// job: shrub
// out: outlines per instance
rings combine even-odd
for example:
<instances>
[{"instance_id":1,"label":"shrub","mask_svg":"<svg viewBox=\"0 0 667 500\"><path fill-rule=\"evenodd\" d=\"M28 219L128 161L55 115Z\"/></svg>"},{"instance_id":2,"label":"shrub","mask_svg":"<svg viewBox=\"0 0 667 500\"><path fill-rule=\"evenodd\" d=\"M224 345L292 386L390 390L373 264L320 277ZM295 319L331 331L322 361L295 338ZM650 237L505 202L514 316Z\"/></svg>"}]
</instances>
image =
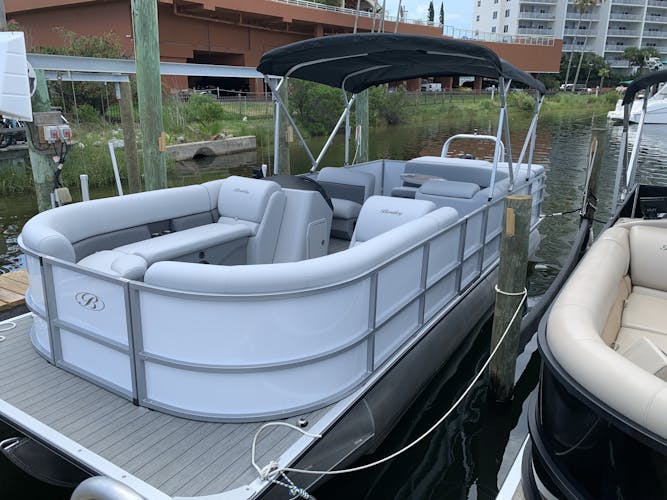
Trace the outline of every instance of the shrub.
<instances>
[{"instance_id":1,"label":"shrub","mask_svg":"<svg viewBox=\"0 0 667 500\"><path fill-rule=\"evenodd\" d=\"M290 111L301 128L311 135L327 135L334 127L342 111L342 102L340 90L324 85L298 80L290 81L289 105Z\"/></svg>"}]
</instances>

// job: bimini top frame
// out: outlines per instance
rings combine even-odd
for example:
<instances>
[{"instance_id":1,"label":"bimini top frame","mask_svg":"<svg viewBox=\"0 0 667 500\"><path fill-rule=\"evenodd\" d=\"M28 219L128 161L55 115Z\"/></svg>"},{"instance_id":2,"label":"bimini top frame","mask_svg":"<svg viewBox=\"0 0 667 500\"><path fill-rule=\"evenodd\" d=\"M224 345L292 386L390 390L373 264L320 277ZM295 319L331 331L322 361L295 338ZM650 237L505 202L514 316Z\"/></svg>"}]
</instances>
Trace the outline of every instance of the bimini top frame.
<instances>
[{"instance_id":1,"label":"bimini top frame","mask_svg":"<svg viewBox=\"0 0 667 500\"><path fill-rule=\"evenodd\" d=\"M667 81L667 70L661 70L635 79L626 90L622 101L624 113L623 126L614 190L611 217L615 214L619 203L624 201L630 191L634 188L637 166L637 162L649 99L651 95L651 88ZM630 154L629 147L629 127L631 110L637 93L643 90L644 94L641 113L637 128L635 143Z\"/></svg>"},{"instance_id":2,"label":"bimini top frame","mask_svg":"<svg viewBox=\"0 0 667 500\"><path fill-rule=\"evenodd\" d=\"M509 136L509 125L506 112L506 95L512 81L516 81L536 91L534 114L520 157L520 164L530 144L528 152L529 172L534 146L537 117L546 89L541 82L498 57L493 51L481 45L454 39L401 34L372 33L329 36L306 40L271 50L263 56L257 69L263 74L276 99L276 111L282 107L310 157L312 164L311 171L315 171L344 120L346 124L346 139L349 138L349 114L356 94L374 85L429 76L478 76L498 80L501 106L494 159L494 172L501 155L500 140L505 137L505 158L510 167L511 183L513 183L513 174ZM319 156L315 158L305 143L278 92L283 80L289 76L342 89L345 109ZM266 75L275 75L283 78L278 84ZM276 145L274 164L278 165L278 149ZM279 123L279 113L275 113L276 129ZM352 98L348 99L347 92L352 92Z\"/></svg>"}]
</instances>

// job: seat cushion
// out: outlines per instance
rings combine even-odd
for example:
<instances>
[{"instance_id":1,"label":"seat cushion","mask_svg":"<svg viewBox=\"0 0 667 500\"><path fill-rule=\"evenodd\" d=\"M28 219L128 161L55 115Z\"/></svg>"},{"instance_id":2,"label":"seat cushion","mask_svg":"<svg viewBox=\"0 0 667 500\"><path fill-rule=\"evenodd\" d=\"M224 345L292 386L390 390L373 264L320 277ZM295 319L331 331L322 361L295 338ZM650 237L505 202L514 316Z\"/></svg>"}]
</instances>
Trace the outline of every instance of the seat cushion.
<instances>
[{"instance_id":1,"label":"seat cushion","mask_svg":"<svg viewBox=\"0 0 667 500\"><path fill-rule=\"evenodd\" d=\"M648 331L667 335L667 300L651 295L635 293L631 293L626 301L621 321L621 326L628 328Z\"/></svg>"},{"instance_id":2,"label":"seat cushion","mask_svg":"<svg viewBox=\"0 0 667 500\"><path fill-rule=\"evenodd\" d=\"M398 187L394 187L391 192L391 196L394 197L406 198L410 198L414 199L417 191L419 187L413 186L400 186Z\"/></svg>"},{"instance_id":3,"label":"seat cushion","mask_svg":"<svg viewBox=\"0 0 667 500\"><path fill-rule=\"evenodd\" d=\"M623 326L620 330L616 340L614 343L614 349L621 354L623 354L634 345L644 338L648 339L665 352L667 352L667 335L660 333L653 332L624 327Z\"/></svg>"},{"instance_id":4,"label":"seat cushion","mask_svg":"<svg viewBox=\"0 0 667 500\"><path fill-rule=\"evenodd\" d=\"M371 196L364 204L360 213L350 246L361 243L401 225L416 219L436 209L436 205L429 201L380 196Z\"/></svg>"},{"instance_id":5,"label":"seat cushion","mask_svg":"<svg viewBox=\"0 0 667 500\"><path fill-rule=\"evenodd\" d=\"M234 240L251 236L251 230L246 224L224 224L212 223L142 241L116 248L115 251L137 255L143 258L150 265L158 261L173 259L187 254L216 246Z\"/></svg>"},{"instance_id":6,"label":"seat cushion","mask_svg":"<svg viewBox=\"0 0 667 500\"><path fill-rule=\"evenodd\" d=\"M148 266L146 260L137 255L133 255L114 250L105 250L89 255L77 263L81 266L108 274L134 280L142 279Z\"/></svg>"},{"instance_id":7,"label":"seat cushion","mask_svg":"<svg viewBox=\"0 0 667 500\"><path fill-rule=\"evenodd\" d=\"M663 228L636 225L631 227L629 234L631 262L630 264L632 281L634 285L667 292L667 231Z\"/></svg>"},{"instance_id":8,"label":"seat cushion","mask_svg":"<svg viewBox=\"0 0 667 500\"><path fill-rule=\"evenodd\" d=\"M480 191L480 186L474 183L445 180L427 180L419 189L419 193L449 197L471 199L474 195Z\"/></svg>"},{"instance_id":9,"label":"seat cushion","mask_svg":"<svg viewBox=\"0 0 667 500\"><path fill-rule=\"evenodd\" d=\"M353 201L337 198L332 198L331 200L333 204L333 218L350 219L356 219L359 215L362 205Z\"/></svg>"},{"instance_id":10,"label":"seat cushion","mask_svg":"<svg viewBox=\"0 0 667 500\"><path fill-rule=\"evenodd\" d=\"M218 200L218 211L221 218L243 220L255 223L261 223L263 217L272 194L282 190L277 183L267 181L236 176L231 176L221 181Z\"/></svg>"}]
</instances>

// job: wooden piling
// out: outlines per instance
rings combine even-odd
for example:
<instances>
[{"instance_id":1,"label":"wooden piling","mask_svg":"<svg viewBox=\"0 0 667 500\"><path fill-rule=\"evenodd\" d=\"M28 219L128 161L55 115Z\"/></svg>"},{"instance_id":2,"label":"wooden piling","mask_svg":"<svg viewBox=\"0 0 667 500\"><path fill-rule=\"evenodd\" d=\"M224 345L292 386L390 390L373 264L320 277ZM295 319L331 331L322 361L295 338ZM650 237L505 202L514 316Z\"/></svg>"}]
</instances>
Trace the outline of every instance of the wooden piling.
<instances>
[{"instance_id":1,"label":"wooden piling","mask_svg":"<svg viewBox=\"0 0 667 500\"><path fill-rule=\"evenodd\" d=\"M491 343L491 350L495 348L522 300L521 292L525 290L532 201L531 195L509 195L505 202L505 223L501 241L498 277L498 291L496 297ZM498 401L507 401L512 395L521 321L519 313L510 327L507 335L490 364L490 379L492 391Z\"/></svg>"},{"instance_id":2,"label":"wooden piling","mask_svg":"<svg viewBox=\"0 0 667 500\"><path fill-rule=\"evenodd\" d=\"M130 82L120 82L120 111L124 142L124 149L129 188L130 193L142 192L141 176L138 161L137 148L133 109L133 98Z\"/></svg>"},{"instance_id":3,"label":"wooden piling","mask_svg":"<svg viewBox=\"0 0 667 500\"><path fill-rule=\"evenodd\" d=\"M54 164L52 158L54 154L54 150L40 145L39 137L34 136L38 133L35 127L31 126L26 126L26 136L28 143L31 168L33 177L39 213L52 208L51 199L51 194L55 185ZM43 70L36 70L36 89L31 99L32 109L33 113L38 112L49 112L51 108L47 85L45 76Z\"/></svg>"},{"instance_id":4,"label":"wooden piling","mask_svg":"<svg viewBox=\"0 0 667 500\"><path fill-rule=\"evenodd\" d=\"M157 1L131 0L132 19L133 23L137 86L142 137L142 152L146 190L162 189L167 187L165 152L160 146L160 142L163 137L162 96L160 73L160 60L157 5Z\"/></svg>"}]
</instances>

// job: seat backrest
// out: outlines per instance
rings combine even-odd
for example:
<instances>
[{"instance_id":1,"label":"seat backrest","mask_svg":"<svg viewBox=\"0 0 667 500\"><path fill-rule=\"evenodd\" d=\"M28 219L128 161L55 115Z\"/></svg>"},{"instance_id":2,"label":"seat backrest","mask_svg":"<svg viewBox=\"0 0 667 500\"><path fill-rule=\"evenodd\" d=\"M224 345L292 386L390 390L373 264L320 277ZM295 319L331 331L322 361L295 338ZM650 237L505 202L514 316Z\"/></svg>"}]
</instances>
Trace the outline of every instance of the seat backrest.
<instances>
[{"instance_id":1,"label":"seat backrest","mask_svg":"<svg viewBox=\"0 0 667 500\"><path fill-rule=\"evenodd\" d=\"M286 198L284 193L278 184L264 180L254 179L235 176L231 176L221 182L218 197L218 211L220 215L218 223L236 224L241 223L250 227L253 235L248 242L247 264L272 263L284 210Z\"/></svg>"},{"instance_id":2,"label":"seat backrest","mask_svg":"<svg viewBox=\"0 0 667 500\"><path fill-rule=\"evenodd\" d=\"M318 174L317 181L325 190L330 198L335 198L346 199L361 204L374 193L375 187L375 178L371 173L364 172L348 167L325 167Z\"/></svg>"},{"instance_id":3,"label":"seat backrest","mask_svg":"<svg viewBox=\"0 0 667 500\"><path fill-rule=\"evenodd\" d=\"M667 229L640 225L631 226L629 233L630 255L630 272L633 285L667 292Z\"/></svg>"},{"instance_id":4,"label":"seat backrest","mask_svg":"<svg viewBox=\"0 0 667 500\"><path fill-rule=\"evenodd\" d=\"M436 205L429 201L404 198L380 196L371 196L364 204L357 220L357 224L350 243L350 247L357 245L394 228L420 217L436 209Z\"/></svg>"},{"instance_id":5,"label":"seat backrest","mask_svg":"<svg viewBox=\"0 0 667 500\"><path fill-rule=\"evenodd\" d=\"M426 156L413 159L406 162L404 173L412 173L438 176L448 180L462 182L469 182L479 185L482 189L489 186L492 172L492 166L490 162L483 160L479 160ZM508 177L508 173L501 170L496 170L496 182L504 179Z\"/></svg>"}]
</instances>

